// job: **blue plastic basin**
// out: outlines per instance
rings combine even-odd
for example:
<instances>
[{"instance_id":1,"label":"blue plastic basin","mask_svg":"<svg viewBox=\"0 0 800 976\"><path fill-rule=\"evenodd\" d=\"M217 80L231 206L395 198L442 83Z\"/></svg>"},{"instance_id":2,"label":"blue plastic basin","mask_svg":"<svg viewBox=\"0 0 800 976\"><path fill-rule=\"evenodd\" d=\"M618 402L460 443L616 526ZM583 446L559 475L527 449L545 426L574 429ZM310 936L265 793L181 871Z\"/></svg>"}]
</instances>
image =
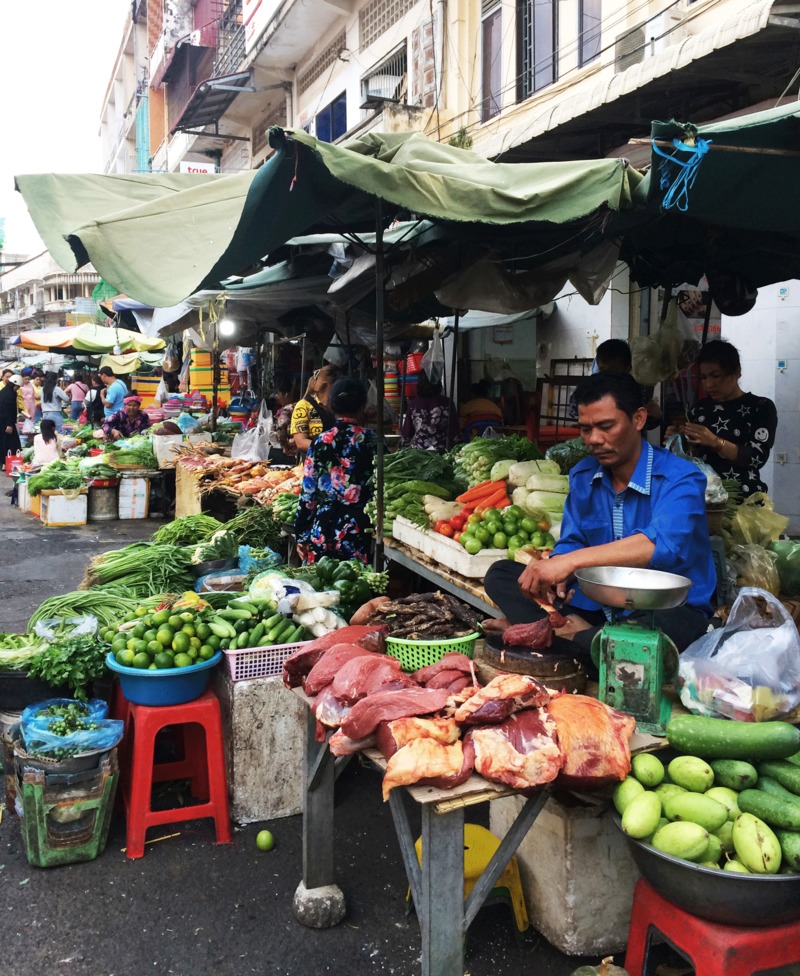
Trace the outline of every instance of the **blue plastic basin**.
<instances>
[{"instance_id":1,"label":"blue plastic basin","mask_svg":"<svg viewBox=\"0 0 800 976\"><path fill-rule=\"evenodd\" d=\"M132 668L118 664L113 653L109 652L106 658L107 667L119 675L120 687L125 698L130 702L141 705L158 706L181 704L198 698L206 689L212 668L222 659L222 652L217 651L212 658L183 668L147 669Z\"/></svg>"}]
</instances>

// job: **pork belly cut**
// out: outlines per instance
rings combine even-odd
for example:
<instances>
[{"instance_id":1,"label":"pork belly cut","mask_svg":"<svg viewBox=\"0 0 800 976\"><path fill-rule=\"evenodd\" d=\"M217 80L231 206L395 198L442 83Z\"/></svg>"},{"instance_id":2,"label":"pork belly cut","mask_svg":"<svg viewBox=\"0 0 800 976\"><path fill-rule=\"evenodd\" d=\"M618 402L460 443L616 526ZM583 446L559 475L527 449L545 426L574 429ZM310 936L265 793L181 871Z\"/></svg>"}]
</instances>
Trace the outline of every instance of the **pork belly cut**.
<instances>
[{"instance_id":1,"label":"pork belly cut","mask_svg":"<svg viewBox=\"0 0 800 976\"><path fill-rule=\"evenodd\" d=\"M451 744L459 738L460 731L454 719L442 717L430 718L407 717L380 723L376 731L376 741L377 747L388 761L398 750L417 738L431 738L442 743Z\"/></svg>"},{"instance_id":2,"label":"pork belly cut","mask_svg":"<svg viewBox=\"0 0 800 976\"><path fill-rule=\"evenodd\" d=\"M342 724L343 733L352 739L360 739L372 733L380 722L418 715L429 715L441 710L447 701L448 693L446 689L428 689L411 687L403 689L376 692L354 704Z\"/></svg>"},{"instance_id":3,"label":"pork belly cut","mask_svg":"<svg viewBox=\"0 0 800 976\"><path fill-rule=\"evenodd\" d=\"M384 625L370 625L368 626L349 626L327 634L308 643L288 657L283 666L283 679L285 686L291 688L300 686L304 678L319 660L325 651L337 644L344 643L354 644L376 653L385 653L385 639L389 629Z\"/></svg>"},{"instance_id":4,"label":"pork belly cut","mask_svg":"<svg viewBox=\"0 0 800 976\"><path fill-rule=\"evenodd\" d=\"M515 713L498 725L471 728L465 739L472 743L475 751L475 769L488 780L504 784L519 790L529 789L554 781L561 769L563 760L556 738L556 724L544 708L532 708Z\"/></svg>"},{"instance_id":5,"label":"pork belly cut","mask_svg":"<svg viewBox=\"0 0 800 976\"><path fill-rule=\"evenodd\" d=\"M564 694L552 699L547 706L548 713L555 720L560 747L565 759L558 781L558 786L583 791L591 791L624 779L631 769L630 740L635 728L635 718L618 711L591 697L579 695Z\"/></svg>"},{"instance_id":6,"label":"pork belly cut","mask_svg":"<svg viewBox=\"0 0 800 976\"><path fill-rule=\"evenodd\" d=\"M387 800L392 789L399 786L427 785L447 790L467 780L473 770L474 753L471 745L458 740L447 744L430 737L414 738L397 751L388 761L382 785L383 800Z\"/></svg>"},{"instance_id":7,"label":"pork belly cut","mask_svg":"<svg viewBox=\"0 0 800 976\"><path fill-rule=\"evenodd\" d=\"M496 677L470 697L456 710L454 717L459 724L466 725L496 724L502 722L511 714L522 709L544 705L549 701L550 695L546 688L536 680L527 676L513 673L506 673Z\"/></svg>"}]
</instances>

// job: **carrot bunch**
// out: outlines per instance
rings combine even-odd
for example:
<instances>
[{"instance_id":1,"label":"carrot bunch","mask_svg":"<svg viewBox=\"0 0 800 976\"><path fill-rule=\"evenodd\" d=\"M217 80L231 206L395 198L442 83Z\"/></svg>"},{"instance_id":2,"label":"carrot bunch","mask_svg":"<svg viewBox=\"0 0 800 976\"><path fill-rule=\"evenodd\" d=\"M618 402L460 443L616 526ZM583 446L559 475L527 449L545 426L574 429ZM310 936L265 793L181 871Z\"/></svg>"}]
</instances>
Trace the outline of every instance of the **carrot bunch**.
<instances>
[{"instance_id":1,"label":"carrot bunch","mask_svg":"<svg viewBox=\"0 0 800 976\"><path fill-rule=\"evenodd\" d=\"M506 482L502 480L495 481L487 480L471 488L457 497L457 501L463 503L474 511L479 514L489 509L501 509L510 505Z\"/></svg>"}]
</instances>

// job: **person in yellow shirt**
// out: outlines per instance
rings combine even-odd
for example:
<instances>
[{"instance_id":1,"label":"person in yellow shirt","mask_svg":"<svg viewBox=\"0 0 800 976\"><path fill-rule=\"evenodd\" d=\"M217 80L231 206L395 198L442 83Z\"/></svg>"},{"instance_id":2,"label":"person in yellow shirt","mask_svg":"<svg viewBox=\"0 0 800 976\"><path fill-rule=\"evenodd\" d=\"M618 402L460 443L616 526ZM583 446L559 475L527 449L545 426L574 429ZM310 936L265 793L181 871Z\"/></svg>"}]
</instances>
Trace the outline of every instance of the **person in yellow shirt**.
<instances>
[{"instance_id":1,"label":"person in yellow shirt","mask_svg":"<svg viewBox=\"0 0 800 976\"><path fill-rule=\"evenodd\" d=\"M289 434L298 450L303 453L307 452L312 440L324 431L333 426L335 419L329 408L330 391L335 381L342 377L342 372L337 366L327 365L315 371L310 378L304 397L297 401L293 410L289 428Z\"/></svg>"},{"instance_id":2,"label":"person in yellow shirt","mask_svg":"<svg viewBox=\"0 0 800 976\"><path fill-rule=\"evenodd\" d=\"M502 422L502 408L489 398L490 384L488 380L482 379L472 386L472 398L461 405L459 415L462 428L472 420L486 420L490 419Z\"/></svg>"}]
</instances>

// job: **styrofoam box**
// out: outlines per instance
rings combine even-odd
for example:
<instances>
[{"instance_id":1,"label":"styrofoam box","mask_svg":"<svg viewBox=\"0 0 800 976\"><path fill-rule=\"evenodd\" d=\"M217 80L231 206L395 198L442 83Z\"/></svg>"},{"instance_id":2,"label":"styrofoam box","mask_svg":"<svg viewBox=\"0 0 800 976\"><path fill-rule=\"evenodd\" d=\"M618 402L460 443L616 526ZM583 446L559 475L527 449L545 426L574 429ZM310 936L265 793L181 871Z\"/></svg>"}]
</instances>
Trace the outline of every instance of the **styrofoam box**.
<instances>
[{"instance_id":1,"label":"styrofoam box","mask_svg":"<svg viewBox=\"0 0 800 976\"><path fill-rule=\"evenodd\" d=\"M41 520L44 525L53 526L85 525L87 521L87 510L88 494L86 490L76 497L66 497L60 492L41 491Z\"/></svg>"},{"instance_id":2,"label":"styrofoam box","mask_svg":"<svg viewBox=\"0 0 800 976\"><path fill-rule=\"evenodd\" d=\"M147 518L149 507L150 482L148 478L133 477L123 477L120 481L118 503L118 515L121 520L128 519L138 519Z\"/></svg>"},{"instance_id":3,"label":"styrofoam box","mask_svg":"<svg viewBox=\"0 0 800 976\"><path fill-rule=\"evenodd\" d=\"M27 513L31 511L31 498L28 489L27 479L18 483L18 507L21 513Z\"/></svg>"},{"instance_id":4,"label":"styrofoam box","mask_svg":"<svg viewBox=\"0 0 800 976\"><path fill-rule=\"evenodd\" d=\"M161 469L174 467L177 460L175 449L181 446L183 439L183 434L177 434L173 435L164 435L154 436L152 440L154 453Z\"/></svg>"},{"instance_id":5,"label":"styrofoam box","mask_svg":"<svg viewBox=\"0 0 800 976\"><path fill-rule=\"evenodd\" d=\"M475 555L470 555L460 544L449 538L431 530L422 530L401 516L397 516L393 523L393 537L399 541L417 549L431 559L461 575L470 578L483 578L490 566L499 560L507 558L507 549L485 549Z\"/></svg>"}]
</instances>

